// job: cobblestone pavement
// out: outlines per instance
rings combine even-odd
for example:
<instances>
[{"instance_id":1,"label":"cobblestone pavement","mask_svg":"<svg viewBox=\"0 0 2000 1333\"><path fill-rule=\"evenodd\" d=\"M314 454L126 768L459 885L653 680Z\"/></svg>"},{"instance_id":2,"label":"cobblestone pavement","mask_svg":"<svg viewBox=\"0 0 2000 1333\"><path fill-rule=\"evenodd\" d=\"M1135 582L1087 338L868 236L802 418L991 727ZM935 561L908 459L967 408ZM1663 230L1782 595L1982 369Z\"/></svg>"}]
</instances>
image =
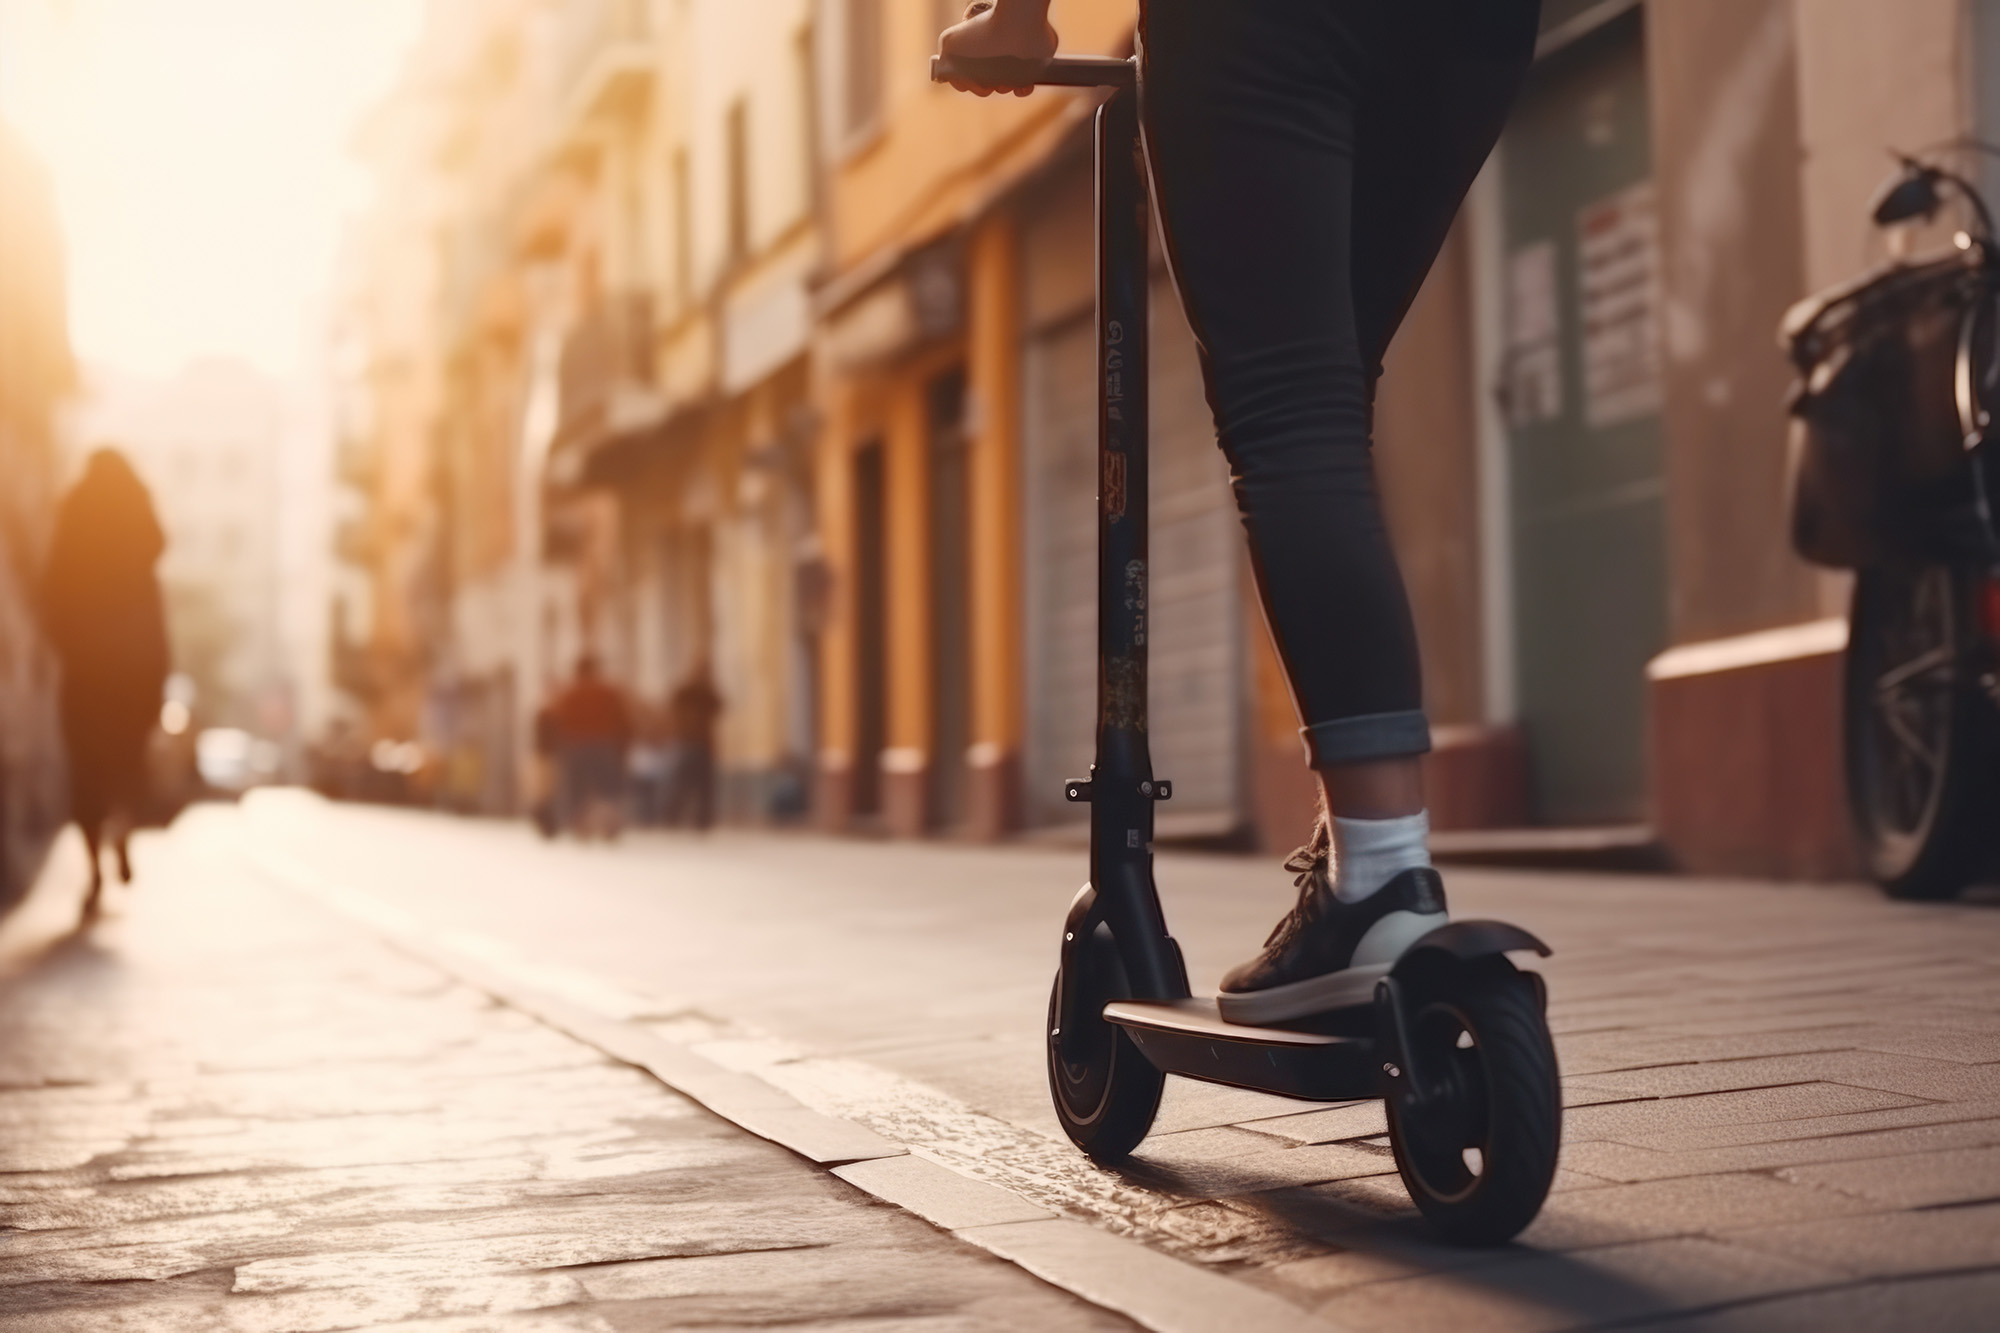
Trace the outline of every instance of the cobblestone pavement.
<instances>
[{"instance_id":1,"label":"cobblestone pavement","mask_svg":"<svg viewBox=\"0 0 2000 1333\"><path fill-rule=\"evenodd\" d=\"M1992 899L1940 905L1892 904L1867 887L1460 870L1449 877L1456 912L1516 919L1555 945L1546 965L1569 1106L1559 1189L1518 1245L1475 1253L1428 1241L1395 1178L1376 1104L1314 1108L1248 1093L1174 1082L1155 1133L1123 1173L1095 1170L1058 1140L1044 1097L1039 1036L1058 921L1081 873L1077 850L876 843L742 833L633 836L617 847L542 844L524 827L326 804L273 792L216 826L262 864L404 912L451 946L636 1023L1026 1198L1264 1287L1346 1326L1452 1330L1627 1326L1716 1329L1987 1329L2000 1302L2000 910ZM1276 866L1227 856L1162 856L1162 895L1199 987L1254 947L1291 892Z\"/></svg>"},{"instance_id":2,"label":"cobblestone pavement","mask_svg":"<svg viewBox=\"0 0 2000 1333\"><path fill-rule=\"evenodd\" d=\"M390 948L358 926L252 874L230 849L242 821L233 811L203 808L137 846L139 881L93 928L72 931L82 874L78 851L66 845L35 897L0 930L0 1330L288 1331L383 1327L417 1330L586 1330L800 1326L864 1330L1101 1329L1130 1326L706 1113L660 1084Z\"/></svg>"}]
</instances>

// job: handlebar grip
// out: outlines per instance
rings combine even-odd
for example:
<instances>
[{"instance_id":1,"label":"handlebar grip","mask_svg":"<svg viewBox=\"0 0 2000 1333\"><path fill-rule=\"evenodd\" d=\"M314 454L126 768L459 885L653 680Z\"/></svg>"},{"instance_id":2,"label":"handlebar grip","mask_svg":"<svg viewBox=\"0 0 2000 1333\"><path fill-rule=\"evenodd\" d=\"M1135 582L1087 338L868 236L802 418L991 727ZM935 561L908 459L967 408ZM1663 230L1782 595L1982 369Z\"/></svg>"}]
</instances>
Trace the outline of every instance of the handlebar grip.
<instances>
[{"instance_id":1,"label":"handlebar grip","mask_svg":"<svg viewBox=\"0 0 2000 1333\"><path fill-rule=\"evenodd\" d=\"M1033 86L1126 87L1136 82L1136 64L1133 60L1110 57L1056 57L1045 62L1013 57L963 58L934 55L931 61L931 81L945 84L957 80L992 88L1013 88Z\"/></svg>"},{"instance_id":2,"label":"handlebar grip","mask_svg":"<svg viewBox=\"0 0 2000 1333\"><path fill-rule=\"evenodd\" d=\"M1032 86L1039 82L1047 67L1047 62L1012 57L958 58L935 55L931 61L931 80L937 83L947 83L957 80L985 87L1008 88Z\"/></svg>"}]
</instances>

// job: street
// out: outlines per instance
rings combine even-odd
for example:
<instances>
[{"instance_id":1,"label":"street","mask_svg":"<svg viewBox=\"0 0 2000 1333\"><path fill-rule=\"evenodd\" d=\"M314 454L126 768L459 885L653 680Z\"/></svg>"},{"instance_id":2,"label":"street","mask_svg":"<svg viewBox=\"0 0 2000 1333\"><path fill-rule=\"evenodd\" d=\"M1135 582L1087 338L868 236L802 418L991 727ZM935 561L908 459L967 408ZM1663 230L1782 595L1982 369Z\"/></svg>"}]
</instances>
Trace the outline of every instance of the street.
<instances>
[{"instance_id":1,"label":"street","mask_svg":"<svg viewBox=\"0 0 2000 1333\"><path fill-rule=\"evenodd\" d=\"M52 879L62 885L7 925L0 1004L0 1330L325 1330L361 1327L536 1330L765 1326L1110 1329L1130 1326L865 1197L776 1147L719 1121L647 1078L399 953L342 919L246 874L224 846L232 814L199 808L168 836L142 844L139 890L90 931L71 936L78 858L59 856Z\"/></svg>"},{"instance_id":2,"label":"street","mask_svg":"<svg viewBox=\"0 0 2000 1333\"><path fill-rule=\"evenodd\" d=\"M1413 1329L1987 1327L2000 1295L2000 910L1990 898L1940 906L1890 903L1867 887L1467 869L1447 872L1456 915L1515 919L1542 936L1568 1109L1557 1192L1515 1245L1458 1251L1427 1240L1395 1175L1379 1103L1316 1107L1216 1087L1171 1083L1158 1125L1125 1172L1095 1169L1060 1139L1044 1094L1040 1030L1060 916L1082 873L1076 848L834 840L792 833L633 834L617 845L540 842L526 824L470 820L265 791L236 806L201 806L136 844L138 879L92 928L70 935L82 873L69 843L0 939L5 1176L0 1176L0 1328L640 1328L771 1324L881 1328L1282 1326ZM1199 990L1255 946L1292 892L1274 859L1171 853L1159 858L1163 898ZM928 1162L943 1181L983 1182L986 1213L930 1205L894 1176ZM761 1123L751 1081L799 1106ZM1146 1303L1186 1273L1185 1297Z\"/></svg>"}]
</instances>

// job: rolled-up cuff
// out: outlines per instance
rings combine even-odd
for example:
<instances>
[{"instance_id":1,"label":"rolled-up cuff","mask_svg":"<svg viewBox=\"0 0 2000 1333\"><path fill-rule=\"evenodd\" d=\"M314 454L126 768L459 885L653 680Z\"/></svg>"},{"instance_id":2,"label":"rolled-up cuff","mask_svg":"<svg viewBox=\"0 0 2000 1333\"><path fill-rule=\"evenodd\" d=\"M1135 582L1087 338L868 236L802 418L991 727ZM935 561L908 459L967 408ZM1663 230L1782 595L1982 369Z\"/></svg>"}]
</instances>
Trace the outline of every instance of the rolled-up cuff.
<instances>
[{"instance_id":1,"label":"rolled-up cuff","mask_svg":"<svg viewBox=\"0 0 2000 1333\"><path fill-rule=\"evenodd\" d=\"M1426 716L1420 709L1355 716L1318 723L1300 729L1310 766L1317 768L1339 764L1420 755L1432 749Z\"/></svg>"}]
</instances>

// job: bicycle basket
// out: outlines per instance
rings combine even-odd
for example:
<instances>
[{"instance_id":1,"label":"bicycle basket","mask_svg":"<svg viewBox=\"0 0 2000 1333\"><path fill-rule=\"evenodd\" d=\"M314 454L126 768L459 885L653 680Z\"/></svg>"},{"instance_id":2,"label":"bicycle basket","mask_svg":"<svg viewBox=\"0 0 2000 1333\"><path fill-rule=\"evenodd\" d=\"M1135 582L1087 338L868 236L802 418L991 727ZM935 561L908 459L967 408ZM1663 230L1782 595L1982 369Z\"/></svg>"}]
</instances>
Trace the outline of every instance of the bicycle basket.
<instances>
[{"instance_id":1,"label":"bicycle basket","mask_svg":"<svg viewBox=\"0 0 2000 1333\"><path fill-rule=\"evenodd\" d=\"M1790 395L1790 528L1793 547L1803 558L1826 567L1855 568L1926 549L1940 493L1963 477L1964 443L1953 391L1957 342L1965 311L1981 289L1977 272L1961 254L1920 263L1895 265L1802 302L1787 315L1782 332L1799 375Z\"/></svg>"}]
</instances>

